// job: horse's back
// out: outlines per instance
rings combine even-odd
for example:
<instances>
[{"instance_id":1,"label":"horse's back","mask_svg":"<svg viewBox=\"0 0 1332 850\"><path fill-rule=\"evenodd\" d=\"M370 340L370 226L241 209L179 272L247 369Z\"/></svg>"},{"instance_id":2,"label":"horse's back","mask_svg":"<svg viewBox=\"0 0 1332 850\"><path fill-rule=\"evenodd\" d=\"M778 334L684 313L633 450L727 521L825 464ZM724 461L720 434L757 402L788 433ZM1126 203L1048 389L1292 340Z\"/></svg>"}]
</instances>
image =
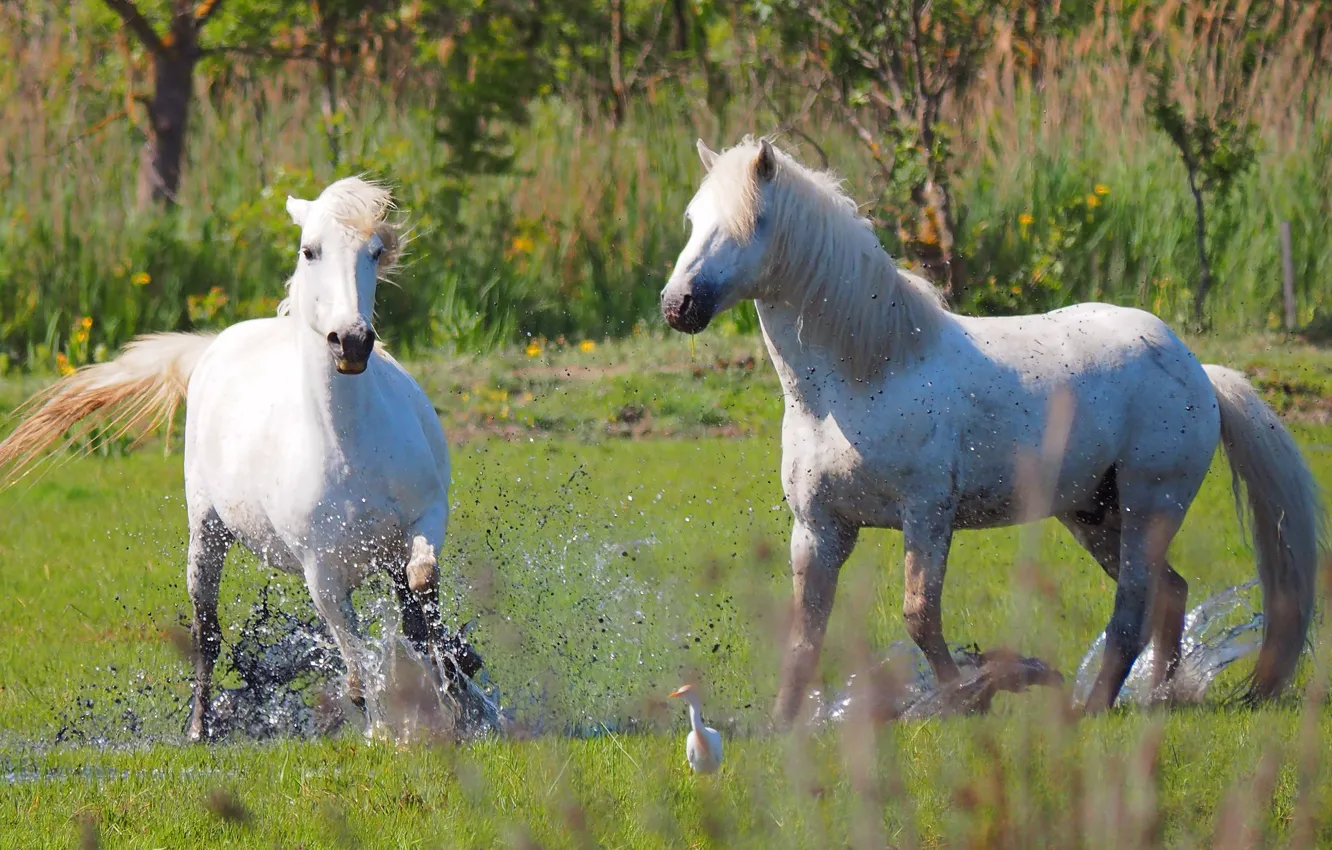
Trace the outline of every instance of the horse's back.
<instances>
[{"instance_id":1,"label":"horse's back","mask_svg":"<svg viewBox=\"0 0 1332 850\"><path fill-rule=\"evenodd\" d=\"M1070 306L1045 313L993 318L964 318L963 327L983 357L1001 367L1011 369L1027 383L1064 383L1096 379L1130 383L1160 375L1183 387L1205 387L1209 385L1197 359L1162 319L1144 310L1094 302Z\"/></svg>"},{"instance_id":2,"label":"horse's back","mask_svg":"<svg viewBox=\"0 0 1332 850\"><path fill-rule=\"evenodd\" d=\"M989 364L994 389L1008 380L1011 392L1030 399L1027 408L1043 416L1055 392L1069 391L1074 407L1069 452L1085 454L1093 465L1112 459L1146 470L1164 471L1179 464L1207 468L1220 432L1214 390L1198 359L1160 318L1144 310L1089 302L1029 316L966 320L964 326Z\"/></svg>"}]
</instances>

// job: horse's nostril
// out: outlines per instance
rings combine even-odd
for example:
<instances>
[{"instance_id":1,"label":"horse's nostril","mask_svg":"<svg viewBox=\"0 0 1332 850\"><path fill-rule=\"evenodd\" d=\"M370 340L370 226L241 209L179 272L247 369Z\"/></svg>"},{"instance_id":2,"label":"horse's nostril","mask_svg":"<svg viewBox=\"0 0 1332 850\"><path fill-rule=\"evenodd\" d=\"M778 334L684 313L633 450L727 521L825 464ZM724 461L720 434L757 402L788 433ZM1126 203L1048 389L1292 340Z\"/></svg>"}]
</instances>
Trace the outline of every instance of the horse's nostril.
<instances>
[{"instance_id":1,"label":"horse's nostril","mask_svg":"<svg viewBox=\"0 0 1332 850\"><path fill-rule=\"evenodd\" d=\"M693 300L691 295L686 294L682 297L680 309L682 313L688 310Z\"/></svg>"},{"instance_id":2,"label":"horse's nostril","mask_svg":"<svg viewBox=\"0 0 1332 850\"><path fill-rule=\"evenodd\" d=\"M335 332L330 332L327 336L327 340L330 345L338 345L340 340L339 339L339 335Z\"/></svg>"}]
</instances>

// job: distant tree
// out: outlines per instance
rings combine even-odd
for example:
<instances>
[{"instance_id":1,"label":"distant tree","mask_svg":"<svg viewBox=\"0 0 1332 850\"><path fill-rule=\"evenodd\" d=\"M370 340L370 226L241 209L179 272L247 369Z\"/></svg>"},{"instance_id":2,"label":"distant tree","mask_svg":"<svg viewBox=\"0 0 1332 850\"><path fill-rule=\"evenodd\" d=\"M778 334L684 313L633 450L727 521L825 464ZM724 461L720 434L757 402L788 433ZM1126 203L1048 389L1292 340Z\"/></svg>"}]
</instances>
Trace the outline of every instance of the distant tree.
<instances>
[{"instance_id":1,"label":"distant tree","mask_svg":"<svg viewBox=\"0 0 1332 850\"><path fill-rule=\"evenodd\" d=\"M141 153L138 183L138 200L141 207L155 202L168 206L176 204L185 147L195 68L202 56L201 37L205 28L224 5L224 0L168 0L165 26L155 26L133 0L104 0L105 4L120 18L124 26L150 55L153 69L154 90L148 102L148 135Z\"/></svg>"},{"instance_id":2,"label":"distant tree","mask_svg":"<svg viewBox=\"0 0 1332 850\"><path fill-rule=\"evenodd\" d=\"M147 133L141 156L138 183L138 200L141 208L156 203L169 208L177 203L186 149L188 124L197 67L209 56L237 56L259 61L283 62L296 60L317 62L320 71L323 113L331 160L335 167L340 162L338 84L347 62L344 54L363 46L408 0L101 0L119 18L124 28L147 53L152 63L153 91L144 101L148 112Z\"/></svg>"},{"instance_id":3,"label":"distant tree","mask_svg":"<svg viewBox=\"0 0 1332 850\"><path fill-rule=\"evenodd\" d=\"M949 132L939 118L946 99L958 97L972 80L991 42L993 16L1005 6L983 0L835 0L761 0L755 6L762 17L776 16L788 43L800 43L810 82L868 149L879 168L892 216L907 249L922 262L955 302L964 297L965 277L957 247ZM902 205L896 191L904 189L908 202Z\"/></svg>"},{"instance_id":4,"label":"distant tree","mask_svg":"<svg viewBox=\"0 0 1332 850\"><path fill-rule=\"evenodd\" d=\"M1225 99L1213 115L1199 113L1189 118L1172 91L1173 74L1164 62L1153 71L1153 86L1148 108L1151 119L1170 139L1178 151L1186 169L1188 186L1195 202L1195 239L1200 267L1200 275L1194 299L1194 320L1199 330L1205 326L1205 299L1214 285L1207 247L1206 204L1209 197L1221 203L1227 200L1236 181L1254 164L1256 127L1253 123L1237 119L1238 110L1233 100Z\"/></svg>"}]
</instances>

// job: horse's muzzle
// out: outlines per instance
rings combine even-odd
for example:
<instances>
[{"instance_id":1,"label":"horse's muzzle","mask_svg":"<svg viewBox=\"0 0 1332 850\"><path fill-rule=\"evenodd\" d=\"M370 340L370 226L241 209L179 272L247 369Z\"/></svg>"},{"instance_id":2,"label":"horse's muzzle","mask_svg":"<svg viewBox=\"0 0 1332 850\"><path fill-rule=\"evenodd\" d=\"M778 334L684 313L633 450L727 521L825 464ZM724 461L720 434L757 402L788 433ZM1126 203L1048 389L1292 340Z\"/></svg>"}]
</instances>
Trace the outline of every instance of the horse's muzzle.
<instances>
[{"instance_id":1,"label":"horse's muzzle","mask_svg":"<svg viewBox=\"0 0 1332 850\"><path fill-rule=\"evenodd\" d=\"M327 339L338 373L346 375L359 375L366 370L369 358L373 350L376 338L374 330L364 320L359 322L342 332L329 332Z\"/></svg>"},{"instance_id":2,"label":"horse's muzzle","mask_svg":"<svg viewBox=\"0 0 1332 850\"><path fill-rule=\"evenodd\" d=\"M692 334L699 333L707 327L714 313L715 305L712 299L697 291L689 292L677 291L668 286L663 292L661 298L661 308L663 316L670 327L677 331Z\"/></svg>"}]
</instances>

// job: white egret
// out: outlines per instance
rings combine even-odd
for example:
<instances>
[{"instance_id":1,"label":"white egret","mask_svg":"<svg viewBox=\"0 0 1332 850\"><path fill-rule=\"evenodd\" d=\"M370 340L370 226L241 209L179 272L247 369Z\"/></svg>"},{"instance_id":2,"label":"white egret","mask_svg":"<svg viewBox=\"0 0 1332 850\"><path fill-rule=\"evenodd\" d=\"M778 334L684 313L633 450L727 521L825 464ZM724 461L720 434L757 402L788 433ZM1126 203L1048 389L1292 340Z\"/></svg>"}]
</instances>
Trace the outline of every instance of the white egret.
<instances>
[{"instance_id":1,"label":"white egret","mask_svg":"<svg viewBox=\"0 0 1332 850\"><path fill-rule=\"evenodd\" d=\"M717 772L721 764L723 752L721 736L717 730L704 725L699 694L693 686L686 684L670 694L672 698L683 698L689 705L691 729L686 738L686 758L692 769L697 773L709 774Z\"/></svg>"}]
</instances>

